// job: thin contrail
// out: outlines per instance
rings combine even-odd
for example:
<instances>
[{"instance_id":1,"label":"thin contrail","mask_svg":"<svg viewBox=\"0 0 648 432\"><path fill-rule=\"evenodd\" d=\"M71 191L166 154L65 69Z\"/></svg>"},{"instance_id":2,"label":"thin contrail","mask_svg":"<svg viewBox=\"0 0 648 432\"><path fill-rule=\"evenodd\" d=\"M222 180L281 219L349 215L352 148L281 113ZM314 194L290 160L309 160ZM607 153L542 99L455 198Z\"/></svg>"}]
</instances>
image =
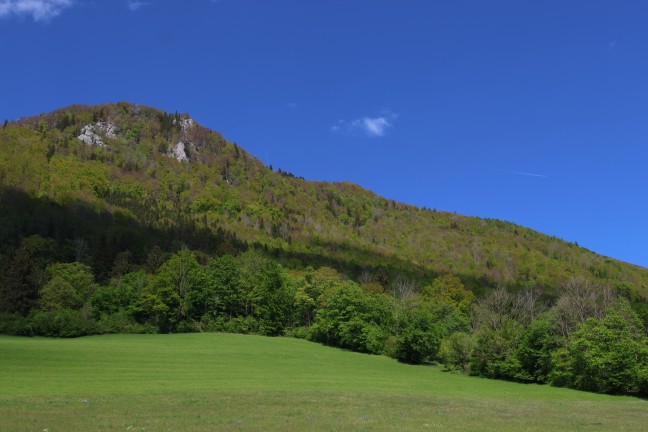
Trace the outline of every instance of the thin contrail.
<instances>
[{"instance_id":1,"label":"thin contrail","mask_svg":"<svg viewBox=\"0 0 648 432\"><path fill-rule=\"evenodd\" d=\"M518 175L528 176L533 177L546 178L547 176L540 174L531 173L525 172L516 171L508 170L504 170L504 172L505 172Z\"/></svg>"}]
</instances>

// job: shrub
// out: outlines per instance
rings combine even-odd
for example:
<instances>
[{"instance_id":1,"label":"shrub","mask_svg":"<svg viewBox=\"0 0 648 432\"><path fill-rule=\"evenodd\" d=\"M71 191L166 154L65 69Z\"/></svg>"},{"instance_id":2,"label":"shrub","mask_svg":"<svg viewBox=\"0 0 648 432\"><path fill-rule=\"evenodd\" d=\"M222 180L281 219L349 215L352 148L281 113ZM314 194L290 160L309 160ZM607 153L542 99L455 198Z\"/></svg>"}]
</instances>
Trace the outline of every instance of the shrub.
<instances>
[{"instance_id":1,"label":"shrub","mask_svg":"<svg viewBox=\"0 0 648 432\"><path fill-rule=\"evenodd\" d=\"M33 336L33 331L32 326L29 320L18 313L0 313L0 334L20 336Z\"/></svg>"},{"instance_id":2,"label":"shrub","mask_svg":"<svg viewBox=\"0 0 648 432\"><path fill-rule=\"evenodd\" d=\"M141 324L134 321L130 314L125 311L120 311L107 315L102 315L95 325L95 332L99 334L113 334L117 333L138 334L151 334L157 332L157 328L153 326L145 324Z\"/></svg>"},{"instance_id":3,"label":"shrub","mask_svg":"<svg viewBox=\"0 0 648 432\"><path fill-rule=\"evenodd\" d=\"M34 313L29 316L35 334L42 336L70 338L93 334L95 329L92 321L87 320L80 311L67 309L60 309L53 311L39 311Z\"/></svg>"}]
</instances>

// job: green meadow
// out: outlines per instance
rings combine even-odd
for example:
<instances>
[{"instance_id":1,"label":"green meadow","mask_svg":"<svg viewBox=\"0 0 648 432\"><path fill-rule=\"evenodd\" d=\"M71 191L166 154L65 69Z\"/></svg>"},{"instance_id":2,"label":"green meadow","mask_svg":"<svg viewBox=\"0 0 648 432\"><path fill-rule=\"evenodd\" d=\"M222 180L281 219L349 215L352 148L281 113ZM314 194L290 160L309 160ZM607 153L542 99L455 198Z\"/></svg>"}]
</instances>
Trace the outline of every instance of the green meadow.
<instances>
[{"instance_id":1,"label":"green meadow","mask_svg":"<svg viewBox=\"0 0 648 432\"><path fill-rule=\"evenodd\" d=\"M499 430L523 431L546 430L644 431L648 422L648 402L637 398L608 396L546 386L517 384L447 373L438 367L405 365L387 357L367 355L326 347L299 339L203 333L199 334L98 336L73 339L27 338L0 336L0 431L155 431L264 430Z\"/></svg>"}]
</instances>

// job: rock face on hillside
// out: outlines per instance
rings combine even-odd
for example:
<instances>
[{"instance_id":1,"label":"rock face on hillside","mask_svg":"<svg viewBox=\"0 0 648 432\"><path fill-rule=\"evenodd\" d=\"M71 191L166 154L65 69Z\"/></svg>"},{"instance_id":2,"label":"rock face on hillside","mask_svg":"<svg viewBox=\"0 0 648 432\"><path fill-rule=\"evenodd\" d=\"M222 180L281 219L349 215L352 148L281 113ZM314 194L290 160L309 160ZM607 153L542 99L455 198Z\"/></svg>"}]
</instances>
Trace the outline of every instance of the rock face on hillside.
<instances>
[{"instance_id":1,"label":"rock face on hillside","mask_svg":"<svg viewBox=\"0 0 648 432\"><path fill-rule=\"evenodd\" d=\"M173 146L171 148L167 154L167 156L176 158L178 161L183 162L188 162L189 160L187 154L185 150L185 144L181 141L179 142Z\"/></svg>"},{"instance_id":2,"label":"rock face on hillside","mask_svg":"<svg viewBox=\"0 0 648 432\"><path fill-rule=\"evenodd\" d=\"M116 139L118 130L117 126L113 123L109 122L103 122L99 121L93 125L90 124L83 127L80 134L77 138L86 144L94 146L104 147L106 146L100 133L106 137L112 139Z\"/></svg>"},{"instance_id":3,"label":"rock face on hillside","mask_svg":"<svg viewBox=\"0 0 648 432\"><path fill-rule=\"evenodd\" d=\"M186 118L181 120L181 127L184 132L185 132L191 127L195 124L194 120L190 118Z\"/></svg>"},{"instance_id":4,"label":"rock face on hillside","mask_svg":"<svg viewBox=\"0 0 648 432\"><path fill-rule=\"evenodd\" d=\"M81 134L76 138L90 146L106 147L105 138L113 139L117 139L119 135L119 129L115 123L103 121L100 121L94 124L85 125L82 129ZM174 122L174 124L179 124L181 132L181 139L176 143L169 146L169 149L165 155L174 158L180 162L189 162L189 153L197 150L195 146L188 138L187 132L195 125L195 121L190 118L185 118Z\"/></svg>"},{"instance_id":5,"label":"rock face on hillside","mask_svg":"<svg viewBox=\"0 0 648 432\"><path fill-rule=\"evenodd\" d=\"M191 142L187 140L187 131L196 124L192 118L186 118L179 121L180 125L183 138L184 136L185 141L179 141L174 145L170 146L169 150L166 155L174 158L181 162L189 162L187 151L195 151L195 145Z\"/></svg>"}]
</instances>

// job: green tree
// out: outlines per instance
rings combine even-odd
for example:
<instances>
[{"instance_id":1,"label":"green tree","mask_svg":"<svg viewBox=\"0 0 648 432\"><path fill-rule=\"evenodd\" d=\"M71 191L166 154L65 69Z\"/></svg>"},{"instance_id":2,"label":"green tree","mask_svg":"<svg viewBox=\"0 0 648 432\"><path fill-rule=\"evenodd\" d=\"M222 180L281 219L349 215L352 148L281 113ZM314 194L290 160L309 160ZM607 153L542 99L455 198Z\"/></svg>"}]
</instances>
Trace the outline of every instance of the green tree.
<instances>
[{"instance_id":1,"label":"green tree","mask_svg":"<svg viewBox=\"0 0 648 432\"><path fill-rule=\"evenodd\" d=\"M311 326L319 305L320 296L325 292L343 284L342 276L337 270L327 267L322 267L318 269L307 268L302 283L298 285L295 291L295 307L299 324Z\"/></svg>"},{"instance_id":2,"label":"green tree","mask_svg":"<svg viewBox=\"0 0 648 432\"><path fill-rule=\"evenodd\" d=\"M134 267L132 262L133 258L132 252L127 250L118 253L115 257L112 268L111 276L115 278L119 278L128 273L133 271Z\"/></svg>"},{"instance_id":3,"label":"green tree","mask_svg":"<svg viewBox=\"0 0 648 432\"><path fill-rule=\"evenodd\" d=\"M189 249L182 249L173 255L167 262L162 265L142 296L143 311L152 318L161 331L165 332L178 330L181 324L185 324L186 320L199 318L202 308L197 305L197 299L205 298L202 292L208 289L204 270L197 261L195 255Z\"/></svg>"},{"instance_id":4,"label":"green tree","mask_svg":"<svg viewBox=\"0 0 648 432\"><path fill-rule=\"evenodd\" d=\"M32 257L29 251L26 247L22 246L14 251L8 264L2 273L2 277L0 277L0 311L9 312L17 312L25 316L35 305L38 298L38 287L31 283L30 278L32 271L33 262Z\"/></svg>"},{"instance_id":5,"label":"green tree","mask_svg":"<svg viewBox=\"0 0 648 432\"><path fill-rule=\"evenodd\" d=\"M57 263L49 265L46 270L46 273L48 281L42 289L39 302L40 306L43 310L52 311L63 309L80 309L84 304L89 303L90 298L96 287L91 269L87 266L83 264L75 262L76 263Z\"/></svg>"},{"instance_id":6,"label":"green tree","mask_svg":"<svg viewBox=\"0 0 648 432\"><path fill-rule=\"evenodd\" d=\"M422 293L423 297L431 301L447 303L457 308L462 312L467 314L474 299L474 295L470 290L466 289L461 281L458 277L451 275L444 275L435 279L432 284L424 288Z\"/></svg>"},{"instance_id":7,"label":"green tree","mask_svg":"<svg viewBox=\"0 0 648 432\"><path fill-rule=\"evenodd\" d=\"M0 311L15 312L25 315L36 306L38 299L38 293L45 281L45 268L56 257L56 246L54 241L37 235L33 235L22 239L20 244L9 256L9 260L0 273Z\"/></svg>"},{"instance_id":8,"label":"green tree","mask_svg":"<svg viewBox=\"0 0 648 432\"><path fill-rule=\"evenodd\" d=\"M240 267L236 258L227 254L210 261L207 267L207 273L211 290L211 298L205 299L216 314L224 315L229 319L237 317L241 317L245 315L245 300L241 280Z\"/></svg>"},{"instance_id":9,"label":"green tree","mask_svg":"<svg viewBox=\"0 0 648 432\"><path fill-rule=\"evenodd\" d=\"M439 353L440 358L447 368L459 370L467 374L471 374L470 367L473 355L476 345L475 340L472 334L465 332L455 332L441 342Z\"/></svg>"},{"instance_id":10,"label":"green tree","mask_svg":"<svg viewBox=\"0 0 648 432\"><path fill-rule=\"evenodd\" d=\"M399 328L396 340L396 358L400 361L408 363L416 364L431 360L436 356L444 331L440 322L437 321L429 306L420 304L413 307L406 306L397 314L398 328Z\"/></svg>"},{"instance_id":11,"label":"green tree","mask_svg":"<svg viewBox=\"0 0 648 432\"><path fill-rule=\"evenodd\" d=\"M126 274L117 279L113 279L110 285L99 287L92 296L91 302L95 316L99 317L103 315L111 315L123 310L129 315L135 314L139 311L140 305L140 298L145 291L149 281L149 277L143 270Z\"/></svg>"},{"instance_id":12,"label":"green tree","mask_svg":"<svg viewBox=\"0 0 648 432\"><path fill-rule=\"evenodd\" d=\"M383 353L385 349L385 344L393 324L393 300L389 297L379 294L366 294L356 283L349 282L321 294L322 305L317 312L314 324L311 328L311 338L324 343L363 352L378 354Z\"/></svg>"},{"instance_id":13,"label":"green tree","mask_svg":"<svg viewBox=\"0 0 648 432\"><path fill-rule=\"evenodd\" d=\"M626 299L621 297L607 309L604 319L588 318L572 336L566 350L555 356L555 372L552 377L555 384L564 384L579 389L606 393L623 394L635 394L645 392L645 374L648 369L648 340L643 332L642 324Z\"/></svg>"},{"instance_id":14,"label":"green tree","mask_svg":"<svg viewBox=\"0 0 648 432\"><path fill-rule=\"evenodd\" d=\"M517 350L515 354L520 364L520 371L517 378L523 381L543 383L547 381L552 369L552 353L560 347L560 338L551 314L550 313L542 316L533 322L524 330Z\"/></svg>"},{"instance_id":15,"label":"green tree","mask_svg":"<svg viewBox=\"0 0 648 432\"><path fill-rule=\"evenodd\" d=\"M481 327L474 333L475 344L470 367L471 374L480 375L491 378L495 378L511 380L520 380L521 365L516 353L523 330L522 326L512 319L505 319L498 328L486 326Z\"/></svg>"},{"instance_id":16,"label":"green tree","mask_svg":"<svg viewBox=\"0 0 648 432\"><path fill-rule=\"evenodd\" d=\"M160 247L156 245L148 252L146 263L146 268L149 273L155 274L160 267L165 261L165 257L164 253Z\"/></svg>"},{"instance_id":17,"label":"green tree","mask_svg":"<svg viewBox=\"0 0 648 432\"><path fill-rule=\"evenodd\" d=\"M240 256L240 283L243 289L246 306L246 314L255 318L258 323L258 331L267 335L278 335L282 333L286 326L292 319L292 310L295 294L292 290L292 285L284 282L279 265L269 260L256 251L248 251Z\"/></svg>"}]
</instances>

